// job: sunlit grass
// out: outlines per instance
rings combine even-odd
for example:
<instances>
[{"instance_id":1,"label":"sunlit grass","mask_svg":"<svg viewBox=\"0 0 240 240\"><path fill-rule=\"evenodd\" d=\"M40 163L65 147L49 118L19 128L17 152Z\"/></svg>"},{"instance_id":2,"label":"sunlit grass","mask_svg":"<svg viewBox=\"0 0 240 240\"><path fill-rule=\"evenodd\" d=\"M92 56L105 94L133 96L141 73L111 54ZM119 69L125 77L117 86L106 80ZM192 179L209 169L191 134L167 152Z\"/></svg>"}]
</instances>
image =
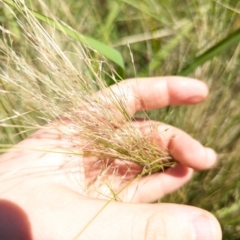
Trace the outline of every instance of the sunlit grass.
<instances>
[{"instance_id":1,"label":"sunlit grass","mask_svg":"<svg viewBox=\"0 0 240 240\"><path fill-rule=\"evenodd\" d=\"M198 106L170 108L149 112L151 118L166 122L181 128L206 145L215 149L219 154L219 164L211 171L197 173L192 181L178 192L169 196L162 200L193 205L205 208L215 214L221 222L224 232L224 239L240 239L240 215L240 182L239 167L240 159L238 147L240 142L240 111L239 107L240 99L239 54L240 48L239 43L240 3L229 0L221 4L215 1L199 1L195 0L175 1L141 1L140 5L138 1L105 1L100 5L99 1L63 1L61 9L54 1L45 1L45 7L33 2L28 2L32 9L51 17L50 8L53 16L68 24L79 33L89 36L110 47L114 46L121 54L125 63L125 71L114 64L114 73L110 67L107 58L99 65L100 56L87 50L87 56L91 55L97 59L90 71L81 58L82 50L80 45L73 45L66 34L61 40L61 48L74 62L77 68L86 70L86 78L91 79L94 75L106 79L109 84L122 77L155 76L160 75L187 74L205 81L210 89L210 96L204 103ZM10 84L6 85L0 78L1 93L0 102L0 108L1 120L17 114L14 110L20 113L29 112L24 118L14 118L3 121L5 125L0 125L1 131L0 144L14 144L27 136L29 130L33 131L34 129L25 128L27 122L31 122L33 126L44 123L46 117L43 111L43 103L36 104L36 100L30 98L27 109L20 98L16 98L16 89ZM8 42L18 51L23 51L28 59L32 59L35 53L27 50L26 41L22 40L22 33L16 22L6 9L0 4L0 21L5 29L9 29L15 36L13 42ZM32 63L34 68L45 69L37 61ZM54 34L59 35L49 26L44 25L46 29ZM0 66L5 57L1 55ZM209 48L212 52L208 56ZM37 115L43 117L35 119ZM55 93L50 91L49 96Z\"/></svg>"}]
</instances>

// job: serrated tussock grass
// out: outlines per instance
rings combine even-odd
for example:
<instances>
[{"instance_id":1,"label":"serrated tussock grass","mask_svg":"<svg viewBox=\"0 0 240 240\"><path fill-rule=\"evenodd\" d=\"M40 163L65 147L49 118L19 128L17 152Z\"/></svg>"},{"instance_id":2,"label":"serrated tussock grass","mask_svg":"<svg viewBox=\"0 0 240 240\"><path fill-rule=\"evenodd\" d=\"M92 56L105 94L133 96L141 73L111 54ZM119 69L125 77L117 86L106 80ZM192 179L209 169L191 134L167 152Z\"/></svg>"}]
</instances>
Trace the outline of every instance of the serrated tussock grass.
<instances>
[{"instance_id":1,"label":"serrated tussock grass","mask_svg":"<svg viewBox=\"0 0 240 240\"><path fill-rule=\"evenodd\" d=\"M162 201L187 204L203 208L213 213L220 221L223 231L223 239L240 239L240 207L239 146L240 126L239 122L240 114L239 104L240 100L240 80L239 76L240 46L237 41L232 45L231 40L231 33L236 34L239 28L239 13L240 1L228 0L223 3L216 1L181 0L176 4L175 0L163 1L151 1L143 0L140 5L138 1L90 1L68 1L48 1L40 7L39 1L32 2L26 0L29 6L57 22L62 22L55 18L57 16L78 31L113 46L117 45L124 57L125 65L125 75L130 76L150 76L181 74L189 74L206 82L210 89L208 99L200 105L189 107L177 107L148 112L152 119L168 123L184 130L205 145L214 148L219 156L219 164L213 169L208 171L196 173L192 181L178 191L162 199ZM64 74L71 83L67 86L65 77L59 78L65 81L58 81L47 68L47 63L39 61L40 55L27 41L23 36L23 32L16 21L14 15L10 14L6 7L0 4L0 20L4 29L1 32L11 31L5 34L5 43L15 49L17 57L24 56L24 60L31 69L49 78L44 82L40 82L45 78L34 79L36 84L27 84L28 80L20 80L27 86L36 86L31 90L37 94L31 94L20 87L17 90L15 84L1 80L0 95L1 134L0 139L2 151L24 138L36 129L41 128L52 119L57 119L65 124L64 118L58 118L65 114L65 120L69 118L68 109L74 109L76 122L81 122L77 115L82 98L77 94L64 98L55 93L74 92L82 92L82 86L78 77L74 81L71 75ZM95 91L100 89L98 79L107 79L114 83L117 74L100 55L62 33L43 23L49 35L53 36L71 63ZM8 69L15 69L14 80L26 75L22 72L17 72L15 64L9 60L13 66ZM120 125L132 130L131 116L124 117L126 124ZM1 54L0 69L7 58ZM118 199L116 193L112 193L113 199ZM111 111L105 110L105 104L101 114ZM134 72L132 66L132 55L134 59ZM22 20L21 14L14 12ZM112 187L106 182L111 192ZM125 102L123 97L120 106ZM9 64L5 63L5 71ZM63 72L67 69L63 68L59 70ZM41 93L45 98L38 97ZM82 152L79 147L78 155ZM55 59L60 60L56 54ZM82 106L87 106L85 102ZM122 137L124 131L122 127Z\"/></svg>"},{"instance_id":2,"label":"serrated tussock grass","mask_svg":"<svg viewBox=\"0 0 240 240\"><path fill-rule=\"evenodd\" d=\"M2 65L0 75L1 83L6 89L4 93L5 97L14 95L18 102L13 109L13 115L2 119L0 123L2 127L19 127L17 135L25 134L29 130L34 130L43 127L27 117L34 113L34 118L38 118L52 127L52 122L56 122L62 125L70 125L73 141L79 144L79 151L73 153L85 156L93 156L107 162L102 166L107 166L111 159L115 159L136 164L142 167L140 176L162 171L174 164L170 154L167 150L160 148L153 140L157 126L152 126L150 133L146 135L140 132L135 126L135 121L128 109L127 102L127 96L120 92L120 88L116 85L116 91L109 89L103 77L104 69L100 69L103 63L111 70L113 80L115 72L113 68L107 64L102 55L96 57L102 60L91 57L91 50L82 44L73 40L66 34L58 32L52 27L42 25L22 1L16 1L14 10L6 4L5 6L16 20L22 32L21 36L25 39L29 58L25 58L25 52L14 50L14 33L3 27L1 29L2 38L0 46ZM69 41L74 52L64 52L57 41L61 36L61 40ZM9 123L10 119L19 119L19 126ZM21 131L21 124L27 127ZM96 94L96 90L101 90L100 94ZM23 109L18 109L19 102ZM133 94L129 88L129 94ZM95 56L99 54L94 51ZM58 21L52 17L53 21ZM75 64L72 59L76 60ZM82 143L83 139L86 144Z\"/></svg>"}]
</instances>

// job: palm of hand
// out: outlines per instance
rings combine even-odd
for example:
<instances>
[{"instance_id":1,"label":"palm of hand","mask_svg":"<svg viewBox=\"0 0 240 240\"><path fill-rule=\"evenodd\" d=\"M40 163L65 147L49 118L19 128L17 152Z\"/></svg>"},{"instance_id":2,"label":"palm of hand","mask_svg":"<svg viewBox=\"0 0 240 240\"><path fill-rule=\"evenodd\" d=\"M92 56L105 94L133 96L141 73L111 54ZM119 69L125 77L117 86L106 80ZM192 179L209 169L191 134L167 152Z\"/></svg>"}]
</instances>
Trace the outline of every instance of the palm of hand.
<instances>
[{"instance_id":1,"label":"palm of hand","mask_svg":"<svg viewBox=\"0 0 240 240\"><path fill-rule=\"evenodd\" d=\"M176 167L162 173L158 173L133 180L143 169L137 165L115 160L108 161L93 157L82 156L79 146L85 143L78 138L74 138L68 125L55 127L53 122L53 127L49 126L38 131L27 139L23 141L10 151L1 156L0 167L2 173L0 177L0 190L2 198L17 204L24 210L31 224L31 231L35 239L72 239L80 233L83 239L96 239L93 233L101 228L103 219L106 223L111 224L116 215L120 216L130 206L114 202L110 203L112 199L120 200L124 202L151 202L176 189L189 180L193 172L192 168L201 169L210 167L215 161L214 157L208 161L202 162L202 158L208 158L209 153L197 142L181 131L173 128L167 132L166 140L163 147L173 151L173 156L179 163ZM181 103L191 103L189 96L176 95L169 84L167 99L162 105L166 105L172 102ZM152 95L140 97L142 91L139 91L139 99L144 98L146 102L146 108L160 107L160 103L152 103ZM133 113L137 111L136 104L129 104L136 109L131 109ZM180 136L181 142L172 137L176 135ZM189 94L196 95L199 85L196 90ZM120 230L112 228L113 233ZM152 82L161 82L153 78ZM131 212L136 206L131 205ZM149 208L148 204L143 206L143 208ZM107 211L101 211L107 206ZM186 151L185 145L190 148ZM191 161L194 155L195 161ZM100 212L100 216L95 218ZM94 220L94 224L90 224Z\"/></svg>"}]
</instances>

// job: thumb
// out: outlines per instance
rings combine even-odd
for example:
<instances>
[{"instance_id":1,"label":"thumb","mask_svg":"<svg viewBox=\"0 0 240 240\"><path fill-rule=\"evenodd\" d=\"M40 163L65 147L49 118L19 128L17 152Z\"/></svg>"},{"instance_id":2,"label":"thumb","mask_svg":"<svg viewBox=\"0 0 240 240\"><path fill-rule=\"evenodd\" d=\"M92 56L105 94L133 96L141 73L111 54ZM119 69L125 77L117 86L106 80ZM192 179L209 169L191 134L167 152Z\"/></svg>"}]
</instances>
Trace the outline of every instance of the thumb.
<instances>
[{"instance_id":1,"label":"thumb","mask_svg":"<svg viewBox=\"0 0 240 240\"><path fill-rule=\"evenodd\" d=\"M183 205L171 204L126 204L113 202L107 206L89 226L78 239L100 239L98 240L110 239L123 240L121 239L132 240L200 240L218 240L222 239L222 235L220 225L214 216L207 211L193 207Z\"/></svg>"}]
</instances>

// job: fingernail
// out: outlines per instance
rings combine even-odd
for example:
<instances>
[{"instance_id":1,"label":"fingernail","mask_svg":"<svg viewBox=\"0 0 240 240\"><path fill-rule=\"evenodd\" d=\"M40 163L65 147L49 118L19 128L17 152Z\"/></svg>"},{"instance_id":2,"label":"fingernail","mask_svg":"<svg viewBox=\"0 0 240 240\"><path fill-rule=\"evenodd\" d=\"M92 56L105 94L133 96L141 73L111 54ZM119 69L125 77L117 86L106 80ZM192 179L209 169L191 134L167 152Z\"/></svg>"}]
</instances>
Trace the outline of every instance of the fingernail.
<instances>
[{"instance_id":1,"label":"fingernail","mask_svg":"<svg viewBox=\"0 0 240 240\"><path fill-rule=\"evenodd\" d=\"M208 164L211 166L214 166L216 164L217 160L217 156L216 152L212 149L210 148L206 148Z\"/></svg>"},{"instance_id":2,"label":"fingernail","mask_svg":"<svg viewBox=\"0 0 240 240\"><path fill-rule=\"evenodd\" d=\"M216 239L216 235L215 226L213 221L207 217L203 215L199 215L201 216L196 216L193 220L193 240L214 240Z\"/></svg>"}]
</instances>

